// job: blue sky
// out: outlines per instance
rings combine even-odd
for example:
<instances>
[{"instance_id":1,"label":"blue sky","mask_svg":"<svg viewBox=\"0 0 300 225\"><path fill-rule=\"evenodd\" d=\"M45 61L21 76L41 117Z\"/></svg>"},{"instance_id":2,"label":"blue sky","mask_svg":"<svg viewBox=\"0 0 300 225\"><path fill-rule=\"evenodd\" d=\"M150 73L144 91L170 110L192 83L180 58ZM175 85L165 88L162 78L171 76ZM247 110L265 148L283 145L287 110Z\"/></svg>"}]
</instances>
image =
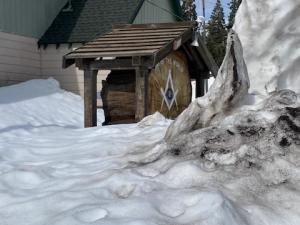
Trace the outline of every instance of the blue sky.
<instances>
[{"instance_id":1,"label":"blue sky","mask_svg":"<svg viewBox=\"0 0 300 225\"><path fill-rule=\"evenodd\" d=\"M206 8L206 20L209 20L212 11L215 5L216 1L217 0L205 0ZM225 20L227 20L227 17L229 13L228 4L231 1L229 0L221 0L224 9L225 15ZM200 17L201 16L203 15L202 10L202 0L195 0L197 7L197 13Z\"/></svg>"}]
</instances>

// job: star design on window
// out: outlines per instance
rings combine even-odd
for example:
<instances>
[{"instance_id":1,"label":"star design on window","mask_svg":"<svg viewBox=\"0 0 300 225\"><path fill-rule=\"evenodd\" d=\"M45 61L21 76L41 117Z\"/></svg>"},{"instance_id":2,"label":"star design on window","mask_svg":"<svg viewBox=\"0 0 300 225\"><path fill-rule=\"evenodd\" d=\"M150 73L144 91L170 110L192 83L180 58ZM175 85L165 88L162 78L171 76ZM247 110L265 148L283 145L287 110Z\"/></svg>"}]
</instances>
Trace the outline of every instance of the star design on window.
<instances>
[{"instance_id":1,"label":"star design on window","mask_svg":"<svg viewBox=\"0 0 300 225\"><path fill-rule=\"evenodd\" d=\"M177 107L178 107L177 100L176 98L178 93L178 90L175 90L172 76L171 71L170 69L169 72L167 80L165 89L161 88L160 90L163 98L162 100L161 109L162 110L164 103L165 103L169 110L170 111L174 104L175 102L176 106Z\"/></svg>"}]
</instances>

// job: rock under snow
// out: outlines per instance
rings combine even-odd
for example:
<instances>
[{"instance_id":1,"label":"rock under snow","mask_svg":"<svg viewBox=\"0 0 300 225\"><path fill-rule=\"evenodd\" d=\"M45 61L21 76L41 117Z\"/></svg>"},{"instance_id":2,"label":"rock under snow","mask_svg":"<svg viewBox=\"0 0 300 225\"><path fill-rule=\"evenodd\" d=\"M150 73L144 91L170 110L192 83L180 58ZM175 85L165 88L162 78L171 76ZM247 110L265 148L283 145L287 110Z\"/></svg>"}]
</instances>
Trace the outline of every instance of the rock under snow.
<instances>
[{"instance_id":1,"label":"rock under snow","mask_svg":"<svg viewBox=\"0 0 300 225\"><path fill-rule=\"evenodd\" d=\"M300 25L300 1L296 0L243 0L237 14L234 28L240 37L244 52L245 61L247 65L251 84L250 93L259 93L263 95L276 90L285 89L290 89L300 94Z\"/></svg>"}]
</instances>

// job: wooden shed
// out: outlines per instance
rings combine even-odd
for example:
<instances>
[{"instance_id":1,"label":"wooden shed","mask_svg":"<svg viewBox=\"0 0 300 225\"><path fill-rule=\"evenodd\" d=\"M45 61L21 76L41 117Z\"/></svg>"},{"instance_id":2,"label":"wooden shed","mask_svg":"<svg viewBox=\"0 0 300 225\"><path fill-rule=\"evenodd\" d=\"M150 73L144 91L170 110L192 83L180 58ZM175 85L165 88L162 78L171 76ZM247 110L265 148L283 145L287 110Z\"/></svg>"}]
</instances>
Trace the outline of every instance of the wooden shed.
<instances>
[{"instance_id":1,"label":"wooden shed","mask_svg":"<svg viewBox=\"0 0 300 225\"><path fill-rule=\"evenodd\" d=\"M85 115L85 127L97 126L96 99L96 78L98 70L110 70L111 72L103 83L102 96L105 119L104 124L110 124L136 122L148 115L158 111L169 118L175 118L188 106L191 100L191 79L196 80L196 95L201 96L204 92L203 80L216 75L218 69L212 57L199 36L197 45L193 45L195 24L191 22L182 22L178 23L114 25L112 31L92 41L64 56L63 61L63 67L65 68L75 63L76 67L84 71L84 93Z\"/></svg>"}]
</instances>

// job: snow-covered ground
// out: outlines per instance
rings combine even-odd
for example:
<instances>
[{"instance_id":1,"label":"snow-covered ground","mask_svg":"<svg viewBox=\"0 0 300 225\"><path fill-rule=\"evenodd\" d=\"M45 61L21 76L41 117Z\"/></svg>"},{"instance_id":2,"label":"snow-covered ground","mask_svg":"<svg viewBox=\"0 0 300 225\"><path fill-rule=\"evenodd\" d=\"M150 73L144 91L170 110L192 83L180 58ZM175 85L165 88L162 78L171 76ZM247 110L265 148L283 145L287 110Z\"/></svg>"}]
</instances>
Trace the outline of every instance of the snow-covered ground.
<instances>
[{"instance_id":1,"label":"snow-covered ground","mask_svg":"<svg viewBox=\"0 0 300 225\"><path fill-rule=\"evenodd\" d=\"M109 126L102 127L103 111L98 111L98 128L83 129L83 103L80 97L60 89L56 80L34 80L8 87L0 87L0 225L86 225L90 224L121 225L300 225L300 189L299 108L291 107L290 101L299 102L299 95L286 91L281 92L279 101L291 111L289 116L285 115L285 121L295 131L292 135L295 143L292 147L280 147L276 148L254 144L253 151L247 146L228 152L221 148L217 155L213 150L202 157L192 158L191 154L175 157L169 154L159 157L155 153L171 122L157 113L146 118L138 124ZM256 115L255 120L246 121L248 125L254 124L254 128L263 121L270 123L275 114L260 110L260 103L255 106L250 105L262 101L267 92L277 89L289 88L300 93L299 60L299 14L300 4L298 0L244 0L238 14L235 28L240 37L244 50L244 54L250 77L251 92L263 95L248 95L247 105L222 120L220 124L227 136L232 135L232 131L226 128L242 122L244 113L247 120L252 111ZM217 139L216 145L220 143L235 146L234 138L225 139L221 136L214 136L211 141ZM159 159L151 163L142 163L145 156L150 156ZM245 132L251 134L245 140L250 142L254 131L250 129ZM281 137L283 146L291 144L288 139ZM278 99L267 103L272 106L278 104ZM271 137L265 134L266 141L272 142ZM251 165L251 158L260 163ZM244 158L250 159L247 164L243 163ZM197 146L192 146L194 151L198 152ZM261 149L269 149L265 153ZM291 121L292 116L296 122Z\"/></svg>"},{"instance_id":2,"label":"snow-covered ground","mask_svg":"<svg viewBox=\"0 0 300 225\"><path fill-rule=\"evenodd\" d=\"M151 148L162 139L170 122L158 114L153 115L138 124L110 126L86 129L82 128L83 111L82 100L73 94L61 90L55 80L34 80L14 86L0 88L0 225L15 225L19 224L34 225L82 225L86 224L125 225L269 225L300 225L300 157L298 153L293 155L293 160L279 159L274 162L267 162L261 173L251 168L246 169L232 166L214 167L198 159L167 157L151 164L139 165L131 163L132 159ZM103 119L102 111L99 111L99 125Z\"/></svg>"}]
</instances>

